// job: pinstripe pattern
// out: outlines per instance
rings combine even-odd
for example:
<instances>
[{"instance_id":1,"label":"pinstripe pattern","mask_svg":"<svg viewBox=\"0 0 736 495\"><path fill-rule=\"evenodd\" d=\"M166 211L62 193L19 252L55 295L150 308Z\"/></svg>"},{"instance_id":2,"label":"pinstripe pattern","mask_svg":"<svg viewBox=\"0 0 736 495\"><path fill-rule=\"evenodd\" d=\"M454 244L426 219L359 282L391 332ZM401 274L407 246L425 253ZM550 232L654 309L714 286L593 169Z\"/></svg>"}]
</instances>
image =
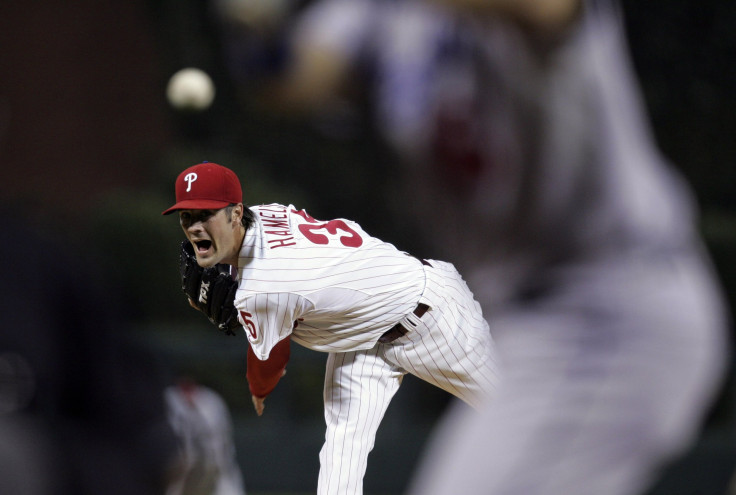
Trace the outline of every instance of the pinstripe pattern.
<instances>
[{"instance_id":1,"label":"pinstripe pattern","mask_svg":"<svg viewBox=\"0 0 736 495\"><path fill-rule=\"evenodd\" d=\"M369 350L344 353L331 353L328 359L324 393L327 433L320 457L319 494L362 494L362 480L367 467L367 458L374 445L377 429L392 398L398 389L404 375L410 373L458 397L471 405L478 405L480 400L494 390L498 379L498 375L490 332L477 303L463 280L451 264L432 260L432 268L426 268L427 284L421 300L432 307L422 318L415 330L389 344L380 344Z\"/></svg>"},{"instance_id":2,"label":"pinstripe pattern","mask_svg":"<svg viewBox=\"0 0 736 495\"><path fill-rule=\"evenodd\" d=\"M498 371L489 327L483 317L480 306L452 264L431 259L432 268L426 268L427 284L422 300L432 308L422 319L422 324L412 332L385 347L385 358L406 371L456 396L469 404L477 406L479 398L486 392L493 391L498 380Z\"/></svg>"},{"instance_id":3,"label":"pinstripe pattern","mask_svg":"<svg viewBox=\"0 0 736 495\"><path fill-rule=\"evenodd\" d=\"M390 401L398 389L404 373L380 357L379 345L370 350L341 353L331 353L328 358L324 390L326 431L325 442L320 453L320 469L317 494L361 494L363 477L367 467L367 458L374 445L376 432Z\"/></svg>"},{"instance_id":4,"label":"pinstripe pattern","mask_svg":"<svg viewBox=\"0 0 736 495\"><path fill-rule=\"evenodd\" d=\"M266 359L274 345L285 337L316 351L329 352L324 389L326 436L320 455L319 494L360 494L369 452L373 448L378 427L390 402L406 373L411 373L473 405L487 392L494 389L497 373L490 332L477 302L452 264L432 260L432 267L426 267L418 260L367 234L356 223L342 219L322 223L291 206L274 204L253 207L257 223L247 232L239 257L238 272L239 286L235 301L252 348L259 359ZM413 331L389 344L377 344L378 338L399 321ZM425 303L431 309L420 319L412 314L418 303Z\"/></svg>"},{"instance_id":5,"label":"pinstripe pattern","mask_svg":"<svg viewBox=\"0 0 736 495\"><path fill-rule=\"evenodd\" d=\"M255 335L249 334L249 339L257 356L265 360L276 343L289 336L296 342L310 349L326 352L337 352L371 348L382 334L406 314L412 312L424 288L425 281L421 262L387 243L368 235L356 223L342 219L330 222L337 229L330 233L326 222L320 222L298 212L297 207L273 204L253 207L257 222L247 233L239 257L239 286L235 301L236 307L252 316ZM342 245L345 238L353 241L360 235L359 247Z\"/></svg>"},{"instance_id":6,"label":"pinstripe pattern","mask_svg":"<svg viewBox=\"0 0 736 495\"><path fill-rule=\"evenodd\" d=\"M257 223L247 232L239 257L238 272L239 286L235 301L251 345L257 357L266 359L274 345L285 337L316 351L329 352L324 389L326 436L320 455L319 494L360 494L369 452L373 448L378 427L405 374L409 372L475 406L484 392L494 390L497 375L490 333L477 302L452 264L432 260L432 267L426 267L418 260L367 234L355 223L342 219L325 222L318 221L291 206L273 204L253 207ZM377 344L378 338L399 321L413 331L389 344ZM412 314L418 303L425 303L431 309L420 319Z\"/></svg>"}]
</instances>

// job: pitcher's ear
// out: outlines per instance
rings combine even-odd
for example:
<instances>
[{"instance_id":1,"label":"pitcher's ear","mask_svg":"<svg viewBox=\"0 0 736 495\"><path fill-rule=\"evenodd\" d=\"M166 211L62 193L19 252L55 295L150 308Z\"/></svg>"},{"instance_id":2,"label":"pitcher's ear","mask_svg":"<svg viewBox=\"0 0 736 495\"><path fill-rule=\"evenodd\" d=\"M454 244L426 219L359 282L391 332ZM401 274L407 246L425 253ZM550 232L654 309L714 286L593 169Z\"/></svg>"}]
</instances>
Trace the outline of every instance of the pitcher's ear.
<instances>
[{"instance_id":1,"label":"pitcher's ear","mask_svg":"<svg viewBox=\"0 0 736 495\"><path fill-rule=\"evenodd\" d=\"M242 203L237 203L234 207L232 211L233 213L231 220L234 226L241 224L243 215L243 209L244 207Z\"/></svg>"}]
</instances>

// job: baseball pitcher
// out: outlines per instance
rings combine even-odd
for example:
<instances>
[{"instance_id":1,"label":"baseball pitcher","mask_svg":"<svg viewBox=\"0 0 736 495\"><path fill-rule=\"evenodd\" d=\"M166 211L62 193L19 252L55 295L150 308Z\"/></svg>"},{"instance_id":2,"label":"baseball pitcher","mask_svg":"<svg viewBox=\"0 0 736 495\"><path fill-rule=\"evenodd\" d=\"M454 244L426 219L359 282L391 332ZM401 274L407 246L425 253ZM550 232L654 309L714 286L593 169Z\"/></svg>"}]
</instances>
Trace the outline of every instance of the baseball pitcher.
<instances>
[{"instance_id":1,"label":"baseball pitcher","mask_svg":"<svg viewBox=\"0 0 736 495\"><path fill-rule=\"evenodd\" d=\"M319 220L293 205L274 204L245 207L240 182L233 171L217 164L204 162L184 170L176 180L176 203L163 214L177 212L185 237L181 252L182 287L191 305L205 313L220 329L228 333L243 329L248 339L247 377L256 413L263 414L265 399L285 372L292 341L310 349L328 353L324 390L326 437L320 453L319 494L360 494L367 461L381 420L404 375L410 373L476 407L494 392L498 376L491 335L478 303L455 268L448 262L418 259L366 233L357 223L345 219Z\"/></svg>"}]
</instances>

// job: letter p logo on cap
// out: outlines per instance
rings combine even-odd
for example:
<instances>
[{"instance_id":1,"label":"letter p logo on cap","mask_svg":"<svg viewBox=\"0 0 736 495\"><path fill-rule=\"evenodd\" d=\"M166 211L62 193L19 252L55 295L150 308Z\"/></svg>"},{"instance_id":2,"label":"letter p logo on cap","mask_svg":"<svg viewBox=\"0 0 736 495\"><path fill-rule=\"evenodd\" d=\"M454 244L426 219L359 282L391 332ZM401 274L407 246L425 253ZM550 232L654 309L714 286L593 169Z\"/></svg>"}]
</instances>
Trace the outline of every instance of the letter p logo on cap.
<instances>
[{"instance_id":1,"label":"letter p logo on cap","mask_svg":"<svg viewBox=\"0 0 736 495\"><path fill-rule=\"evenodd\" d=\"M189 172L184 178L184 181L187 182L187 187L186 192L190 192L191 191L192 183L197 180L197 174L193 172Z\"/></svg>"}]
</instances>

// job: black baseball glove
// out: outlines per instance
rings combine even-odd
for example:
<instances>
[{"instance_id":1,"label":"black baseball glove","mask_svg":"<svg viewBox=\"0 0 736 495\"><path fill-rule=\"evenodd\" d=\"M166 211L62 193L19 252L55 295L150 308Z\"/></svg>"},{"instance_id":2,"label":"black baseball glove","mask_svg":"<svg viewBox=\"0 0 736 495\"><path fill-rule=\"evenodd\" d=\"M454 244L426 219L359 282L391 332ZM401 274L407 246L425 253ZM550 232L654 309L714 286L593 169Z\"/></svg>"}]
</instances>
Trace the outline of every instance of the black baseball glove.
<instances>
[{"instance_id":1,"label":"black baseball glove","mask_svg":"<svg viewBox=\"0 0 736 495\"><path fill-rule=\"evenodd\" d=\"M204 313L217 328L229 335L236 335L235 331L240 325L237 319L237 311L234 305L234 299L237 288L237 282L231 277L229 265L221 264L205 269L198 265L192 245L188 240L181 243L180 262L181 288L195 306Z\"/></svg>"}]
</instances>

